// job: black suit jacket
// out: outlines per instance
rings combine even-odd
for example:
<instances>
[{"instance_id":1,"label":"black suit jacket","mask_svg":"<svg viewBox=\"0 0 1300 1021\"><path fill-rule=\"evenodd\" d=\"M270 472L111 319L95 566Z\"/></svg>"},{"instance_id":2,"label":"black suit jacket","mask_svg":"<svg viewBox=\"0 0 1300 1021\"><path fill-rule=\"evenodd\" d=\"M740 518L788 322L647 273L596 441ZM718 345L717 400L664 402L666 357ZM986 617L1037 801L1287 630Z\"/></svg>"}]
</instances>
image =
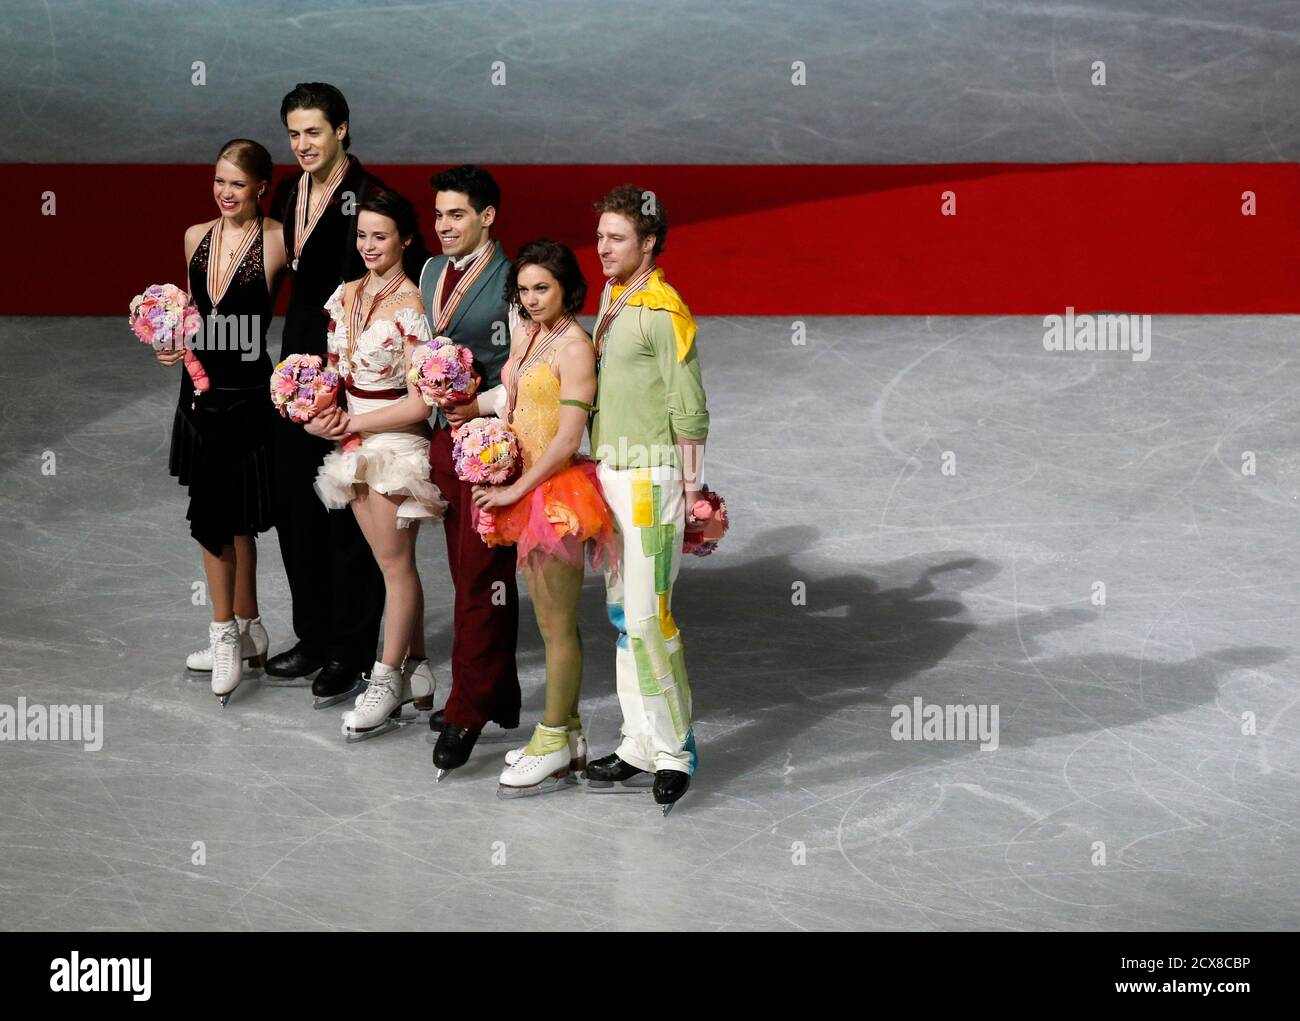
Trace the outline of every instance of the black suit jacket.
<instances>
[{"instance_id":1,"label":"black suit jacket","mask_svg":"<svg viewBox=\"0 0 1300 1021\"><path fill-rule=\"evenodd\" d=\"M296 174L278 186L274 207L284 227L285 244L291 268L288 272L291 290L284 326L280 359L295 353L325 355L328 319L323 305L339 284L361 276L366 269L356 248L356 210L366 191L384 182L366 171L355 158L351 158L351 165L307 241L297 271L292 270L296 204L302 173ZM351 214L342 212L346 201Z\"/></svg>"}]
</instances>

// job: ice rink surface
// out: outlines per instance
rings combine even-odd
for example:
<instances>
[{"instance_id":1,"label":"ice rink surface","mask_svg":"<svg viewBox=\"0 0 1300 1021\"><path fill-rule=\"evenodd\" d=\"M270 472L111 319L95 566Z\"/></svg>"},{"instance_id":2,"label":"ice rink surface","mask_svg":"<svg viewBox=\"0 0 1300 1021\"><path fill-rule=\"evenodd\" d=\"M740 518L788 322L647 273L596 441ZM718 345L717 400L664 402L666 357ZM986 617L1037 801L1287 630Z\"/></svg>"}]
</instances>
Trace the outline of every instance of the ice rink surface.
<instances>
[{"instance_id":1,"label":"ice rink surface","mask_svg":"<svg viewBox=\"0 0 1300 1021\"><path fill-rule=\"evenodd\" d=\"M165 472L176 378L134 345L121 319L0 319L6 399L0 424L0 682L8 702L102 704L103 749L58 742L0 743L0 929L679 929L1292 929L1300 924L1297 678L1300 470L1296 317L1156 317L1149 362L1118 352L1047 352L1040 318L808 319L806 344L793 344L789 320L704 318L699 342L713 419L705 477L728 498L734 529L716 556L686 562L674 594L695 695L701 763L692 792L666 820L645 796L599 797L578 789L508 803L494 797L505 743L480 742L469 764L435 787L423 725L345 747L336 710L313 712L309 692L246 681L223 712L203 679L186 680L183 655L205 643L208 608L190 601L202 567L184 519L186 494ZM589 577L584 597L585 717L594 755L613 750L619 721L601 579ZM894 710L922 704L998 707L997 748L969 741L894 740ZM445 699L451 602L441 537L426 528L418 543L431 652ZM273 533L260 542L262 611L275 651L289 645L287 590ZM525 602L519 647L527 730L542 711L542 648Z\"/></svg>"}]
</instances>

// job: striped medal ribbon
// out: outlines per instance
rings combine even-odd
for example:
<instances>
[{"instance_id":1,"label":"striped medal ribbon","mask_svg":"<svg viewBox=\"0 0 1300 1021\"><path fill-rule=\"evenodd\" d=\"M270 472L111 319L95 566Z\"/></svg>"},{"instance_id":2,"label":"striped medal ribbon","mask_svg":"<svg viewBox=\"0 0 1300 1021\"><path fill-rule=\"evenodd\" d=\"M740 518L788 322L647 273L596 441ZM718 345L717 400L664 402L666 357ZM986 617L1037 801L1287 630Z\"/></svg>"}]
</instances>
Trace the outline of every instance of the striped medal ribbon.
<instances>
[{"instance_id":1,"label":"striped medal ribbon","mask_svg":"<svg viewBox=\"0 0 1300 1021\"><path fill-rule=\"evenodd\" d=\"M495 252L495 242L489 241L455 287L444 305L442 298L447 270L451 264L450 260L444 265L436 286L433 301L437 316L434 326L434 336L443 336L448 328L453 314L466 293L481 274L485 271Z\"/></svg>"},{"instance_id":2,"label":"striped medal ribbon","mask_svg":"<svg viewBox=\"0 0 1300 1021\"><path fill-rule=\"evenodd\" d=\"M614 285L612 277L606 281L601 297L599 317L593 338L598 358L603 360L605 336L614 319L621 313L630 298L643 287L653 273L656 267L652 265L631 280L614 303L609 303L609 296Z\"/></svg>"},{"instance_id":3,"label":"striped medal ribbon","mask_svg":"<svg viewBox=\"0 0 1300 1021\"><path fill-rule=\"evenodd\" d=\"M353 360L358 339L368 326L372 317L383 301L398 290L405 281L405 275L399 270L393 279L374 295L366 312L362 312L362 301L365 286L373 274L368 270L359 282L353 297L352 307L349 312L348 323L348 363L350 367L354 366Z\"/></svg>"},{"instance_id":4,"label":"striped medal ribbon","mask_svg":"<svg viewBox=\"0 0 1300 1021\"><path fill-rule=\"evenodd\" d=\"M345 157L335 169L325 183L323 196L317 206L315 213L308 219L309 198L312 181L311 174L304 171L299 183L295 213L294 252L292 267L294 271L298 270L300 257L307 240L321 218L351 165L353 157Z\"/></svg>"},{"instance_id":5,"label":"striped medal ribbon","mask_svg":"<svg viewBox=\"0 0 1300 1021\"><path fill-rule=\"evenodd\" d=\"M571 315L566 315L554 326L543 335L539 324L533 323L531 337L517 366L511 366L507 381L508 409L508 420L512 421L517 398L519 380L527 370L547 353L556 338L563 334L575 320Z\"/></svg>"},{"instance_id":6,"label":"striped medal ribbon","mask_svg":"<svg viewBox=\"0 0 1300 1021\"><path fill-rule=\"evenodd\" d=\"M213 314L218 313L218 305L224 296L238 269L254 244L261 226L261 217L256 215L245 229L225 267L221 266L222 223L218 222L213 229L214 233L210 247L206 281Z\"/></svg>"}]
</instances>

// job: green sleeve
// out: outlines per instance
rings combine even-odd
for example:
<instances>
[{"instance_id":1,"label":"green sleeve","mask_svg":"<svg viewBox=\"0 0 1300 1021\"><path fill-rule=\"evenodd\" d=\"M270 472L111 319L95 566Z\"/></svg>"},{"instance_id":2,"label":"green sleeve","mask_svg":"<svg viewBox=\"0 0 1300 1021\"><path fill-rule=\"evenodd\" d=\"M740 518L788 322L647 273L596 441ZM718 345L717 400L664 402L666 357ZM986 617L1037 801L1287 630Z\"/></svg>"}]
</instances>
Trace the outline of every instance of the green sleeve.
<instances>
[{"instance_id":1,"label":"green sleeve","mask_svg":"<svg viewBox=\"0 0 1300 1021\"><path fill-rule=\"evenodd\" d=\"M661 310L645 310L649 313L644 317L646 332L663 380L667 397L669 418L675 439L701 440L706 438L709 430L709 417L698 355L698 346L694 343L685 360L680 363L677 358L676 342L671 313Z\"/></svg>"}]
</instances>

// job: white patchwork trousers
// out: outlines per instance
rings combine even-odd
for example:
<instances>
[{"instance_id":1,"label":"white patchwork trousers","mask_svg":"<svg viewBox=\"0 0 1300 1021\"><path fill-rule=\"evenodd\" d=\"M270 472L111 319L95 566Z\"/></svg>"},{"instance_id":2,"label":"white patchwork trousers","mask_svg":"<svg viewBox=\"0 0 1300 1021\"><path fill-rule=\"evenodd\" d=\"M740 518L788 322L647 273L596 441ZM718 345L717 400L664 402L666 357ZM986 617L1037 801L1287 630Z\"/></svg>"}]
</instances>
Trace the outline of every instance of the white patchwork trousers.
<instances>
[{"instance_id":1,"label":"white patchwork trousers","mask_svg":"<svg viewBox=\"0 0 1300 1021\"><path fill-rule=\"evenodd\" d=\"M616 523L617 568L606 572L607 612L618 633L616 653L617 692L623 716L622 741L616 753L628 764L647 771L669 769L692 773L697 765L691 713L691 694L685 667L681 635L671 614L671 590L680 566L685 513L684 490L680 469L672 466L617 470L600 464L597 473Z\"/></svg>"}]
</instances>

